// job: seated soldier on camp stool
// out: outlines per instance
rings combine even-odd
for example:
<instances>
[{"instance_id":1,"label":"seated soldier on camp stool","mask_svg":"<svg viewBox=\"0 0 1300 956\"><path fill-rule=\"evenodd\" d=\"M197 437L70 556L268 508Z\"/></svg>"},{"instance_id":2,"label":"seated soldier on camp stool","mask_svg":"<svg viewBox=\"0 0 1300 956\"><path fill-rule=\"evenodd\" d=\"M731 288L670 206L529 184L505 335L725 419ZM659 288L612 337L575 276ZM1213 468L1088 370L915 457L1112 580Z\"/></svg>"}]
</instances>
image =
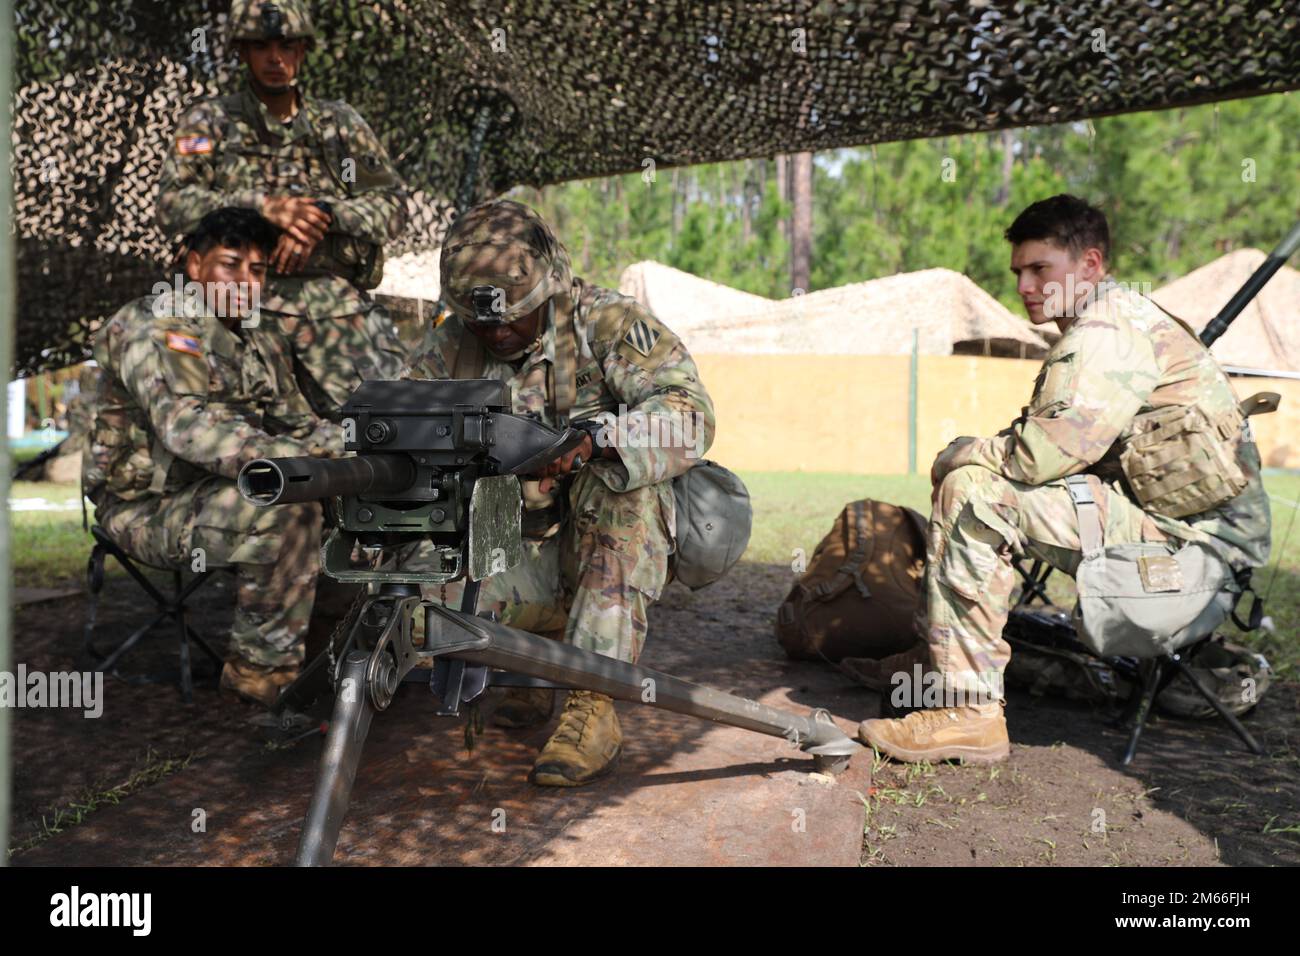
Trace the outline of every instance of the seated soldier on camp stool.
<instances>
[{"instance_id":1,"label":"seated soldier on camp stool","mask_svg":"<svg viewBox=\"0 0 1300 956\"><path fill-rule=\"evenodd\" d=\"M96 520L129 555L157 567L190 566L197 550L207 566L236 569L236 599L230 655L221 675L221 688L269 708L281 688L296 677L305 654L305 636L314 603L322 528L321 506L313 502L270 508L255 507L240 496L235 479L242 466L256 458L290 456L339 457L345 449L341 427L315 416L295 381L290 347L275 327L253 312L279 232L251 209L222 208L205 215L187 238L183 261L185 282L128 304L105 323L92 340L94 356L102 370L83 473L83 488L96 506Z\"/></svg>"},{"instance_id":2,"label":"seated soldier on camp stool","mask_svg":"<svg viewBox=\"0 0 1300 956\"><path fill-rule=\"evenodd\" d=\"M556 427L586 424L583 444L524 483L524 561L482 583L479 612L494 612L503 623L626 662L636 662L646 639L648 609L666 586L676 533L673 479L691 469L711 445L715 428L713 405L684 343L635 300L573 277L568 254L541 217L521 203L497 200L471 208L451 227L441 252L441 290L452 314L432 331L406 377L426 379L492 378L509 384L514 411ZM536 760L530 779L536 784L569 787L585 784L611 771L622 749L622 733L610 696L584 690L569 692L559 725ZM554 705L551 689L511 689L493 716L499 726L524 727L547 721ZM430 595L454 606L461 594L459 586L433 587ZM496 314L486 315L475 305L486 296Z\"/></svg>"},{"instance_id":3,"label":"seated soldier on camp stool","mask_svg":"<svg viewBox=\"0 0 1300 956\"><path fill-rule=\"evenodd\" d=\"M1061 194L1025 208L1006 232L1019 294L1034 325L1055 321L1063 334L1044 359L1030 403L1011 425L991 438L958 437L936 458L931 471L933 508L929 526L924 612L919 617L922 644L857 671L879 688L927 663L942 675L946 706L862 723L858 736L881 752L901 761L997 761L1009 756L1002 676L1011 652L1002 636L1017 581L1012 558L1027 555L1074 576L1096 530L1082 527L1076 499L1092 497L1104 546L1164 542L1170 554L1195 542L1214 550L1235 575L1266 564L1270 548L1270 514L1258 453L1228 378L1188 326L1109 277L1110 238L1105 215L1079 198ZM1191 453L1144 474L1135 470L1138 456L1124 457L1137 435L1174 420L1210 422L1210 427L1178 426ZM1213 582L1182 581L1183 593L1214 591L1222 576ZM1155 489L1142 498L1133 488Z\"/></svg>"}]
</instances>

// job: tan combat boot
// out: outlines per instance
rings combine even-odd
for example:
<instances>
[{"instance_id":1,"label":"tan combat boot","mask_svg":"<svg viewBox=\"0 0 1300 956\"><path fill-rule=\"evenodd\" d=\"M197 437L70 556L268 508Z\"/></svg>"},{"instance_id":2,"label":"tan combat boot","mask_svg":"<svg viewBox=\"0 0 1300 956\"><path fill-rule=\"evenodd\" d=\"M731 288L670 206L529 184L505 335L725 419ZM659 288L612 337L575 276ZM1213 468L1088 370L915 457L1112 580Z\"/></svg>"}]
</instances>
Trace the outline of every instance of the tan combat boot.
<instances>
[{"instance_id":1,"label":"tan combat boot","mask_svg":"<svg viewBox=\"0 0 1300 956\"><path fill-rule=\"evenodd\" d=\"M611 697L590 691L572 690L569 695L558 727L537 758L529 779L537 785L571 787L584 785L612 771L621 752L622 735Z\"/></svg>"},{"instance_id":2,"label":"tan combat boot","mask_svg":"<svg viewBox=\"0 0 1300 956\"><path fill-rule=\"evenodd\" d=\"M886 693L893 688L892 678L894 674L903 673L912 678L914 667L919 663L923 669L930 666L929 644L919 641L908 649L881 659L863 658L843 658L839 664L839 669L854 681L874 691Z\"/></svg>"},{"instance_id":3,"label":"tan combat boot","mask_svg":"<svg viewBox=\"0 0 1300 956\"><path fill-rule=\"evenodd\" d=\"M549 720L554 708L554 690L547 688L512 687L508 688L501 702L493 713L492 721L495 726L510 728L521 728L534 726Z\"/></svg>"},{"instance_id":4,"label":"tan combat boot","mask_svg":"<svg viewBox=\"0 0 1300 956\"><path fill-rule=\"evenodd\" d=\"M859 728L859 738L885 755L904 762L939 761L954 759L978 763L990 763L1004 760L1009 754L1009 740L1001 703L983 705L945 708L915 711L900 719L877 719L863 721Z\"/></svg>"},{"instance_id":5,"label":"tan combat boot","mask_svg":"<svg viewBox=\"0 0 1300 956\"><path fill-rule=\"evenodd\" d=\"M221 673L219 688L224 692L231 692L241 698L268 708L273 706L282 688L299 677L300 669L298 665L271 667L254 664L235 656L226 662Z\"/></svg>"}]
</instances>

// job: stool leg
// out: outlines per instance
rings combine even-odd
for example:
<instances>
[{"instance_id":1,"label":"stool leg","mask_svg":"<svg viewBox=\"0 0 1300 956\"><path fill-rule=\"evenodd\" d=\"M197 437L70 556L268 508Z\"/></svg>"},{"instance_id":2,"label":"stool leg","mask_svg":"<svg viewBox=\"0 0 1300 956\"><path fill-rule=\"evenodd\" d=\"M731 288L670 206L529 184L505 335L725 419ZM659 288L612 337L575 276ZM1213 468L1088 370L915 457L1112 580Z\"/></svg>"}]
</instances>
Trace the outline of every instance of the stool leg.
<instances>
[{"instance_id":1,"label":"stool leg","mask_svg":"<svg viewBox=\"0 0 1300 956\"><path fill-rule=\"evenodd\" d=\"M174 592L177 596L174 614L178 629L179 639L179 659L181 690L184 703L191 704L193 699L193 683L188 635L188 628L183 601L184 597L181 573L174 570Z\"/></svg>"},{"instance_id":2,"label":"stool leg","mask_svg":"<svg viewBox=\"0 0 1300 956\"><path fill-rule=\"evenodd\" d=\"M1135 755L1139 739L1148 717L1158 688L1164 667L1164 661L1159 658L1152 661L1152 669L1145 680L1136 712L1130 739L1121 759L1121 763L1126 766L1130 764Z\"/></svg>"},{"instance_id":3,"label":"stool leg","mask_svg":"<svg viewBox=\"0 0 1300 956\"><path fill-rule=\"evenodd\" d=\"M1253 737L1236 716L1229 712L1205 687L1180 657L1176 655L1171 659L1174 666L1229 726L1244 744L1251 753L1258 755L1264 752Z\"/></svg>"},{"instance_id":4,"label":"stool leg","mask_svg":"<svg viewBox=\"0 0 1300 956\"><path fill-rule=\"evenodd\" d=\"M93 643L96 624L98 598L103 583L105 550L97 543L93 548L87 564L87 583L88 605L83 637L83 651L96 661L103 657L95 648Z\"/></svg>"}]
</instances>

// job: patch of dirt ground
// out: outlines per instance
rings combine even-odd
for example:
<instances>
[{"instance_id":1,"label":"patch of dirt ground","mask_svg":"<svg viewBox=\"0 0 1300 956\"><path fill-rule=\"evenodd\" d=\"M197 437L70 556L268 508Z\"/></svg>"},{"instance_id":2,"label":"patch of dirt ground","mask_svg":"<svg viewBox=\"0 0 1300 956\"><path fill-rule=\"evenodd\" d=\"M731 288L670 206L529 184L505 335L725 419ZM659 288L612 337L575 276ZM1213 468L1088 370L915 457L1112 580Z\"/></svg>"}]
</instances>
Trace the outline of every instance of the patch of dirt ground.
<instances>
[{"instance_id":1,"label":"patch of dirt ground","mask_svg":"<svg viewBox=\"0 0 1300 956\"><path fill-rule=\"evenodd\" d=\"M1013 747L1010 760L996 766L910 766L876 762L861 859L865 865L1102 865L1294 864L1300 861L1300 684L1276 683L1245 723L1264 747L1265 756L1252 757L1220 723L1154 718L1131 767L1118 764L1124 735L1109 724L1115 714L1069 702L1012 693L1006 710ZM128 700L113 719L85 720L78 711L14 710L14 790L11 842L17 864L26 848L53 839L106 803L128 800L195 757L259 745L245 706L219 697L206 685L187 709L173 684L127 684L110 677L115 701ZM649 641L673 642L674 635L700 631L754 659L755 681L792 688L792 698L801 700L797 676L773 637L775 611L794 579L788 567L741 564L724 581L697 593L672 584L651 614ZM86 604L85 597L22 606L15 611L15 661L46 672L78 667ZM104 640L121 639L142 622L147 609L132 581L113 575L106 583L97 618ZM229 628L233 578L218 574L193 601L194 616L204 635L224 635ZM161 631L131 654L123 669L136 674L175 665L175 642ZM879 697L861 689L841 698L855 703L836 715L854 721L879 715ZM315 623L317 639L330 630L328 619Z\"/></svg>"}]
</instances>

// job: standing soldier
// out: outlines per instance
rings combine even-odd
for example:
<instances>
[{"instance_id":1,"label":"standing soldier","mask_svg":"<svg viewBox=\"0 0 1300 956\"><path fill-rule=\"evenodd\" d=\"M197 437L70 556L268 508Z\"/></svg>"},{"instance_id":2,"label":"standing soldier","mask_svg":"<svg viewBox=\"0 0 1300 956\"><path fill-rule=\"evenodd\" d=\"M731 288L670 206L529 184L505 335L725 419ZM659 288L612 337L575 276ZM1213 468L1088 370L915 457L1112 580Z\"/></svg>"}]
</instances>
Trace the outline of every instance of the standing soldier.
<instances>
[{"instance_id":1,"label":"standing soldier","mask_svg":"<svg viewBox=\"0 0 1300 956\"><path fill-rule=\"evenodd\" d=\"M524 484L524 562L484 582L479 606L496 612L506 624L628 662L636 662L647 635L647 610L665 586L676 533L672 479L692 468L711 444L715 427L713 406L682 341L634 300L572 277L567 252L537 213L517 202L496 200L469 209L450 229L440 259L442 297L452 315L434 329L407 377L434 379L492 378L509 383L514 411L555 426L583 427L589 432L582 445ZM621 750L622 735L610 696L576 689L569 693L561 721L534 764L531 779L540 785L579 786L609 771ZM553 691L524 689L510 691L493 716L497 724L519 727L542 722L551 715Z\"/></svg>"},{"instance_id":2,"label":"standing soldier","mask_svg":"<svg viewBox=\"0 0 1300 956\"><path fill-rule=\"evenodd\" d=\"M308 98L298 87L298 74L315 31L303 0L233 0L229 36L248 70L241 92L197 104L181 118L162 171L158 199L159 223L169 233L188 233L205 214L226 205L256 210L282 230L272 256L261 310L291 342L299 384L316 412L331 419L362 380L396 378L405 353L388 314L365 293L382 279L383 244L399 235L406 223L405 191L380 141L353 108L343 102Z\"/></svg>"},{"instance_id":3,"label":"standing soldier","mask_svg":"<svg viewBox=\"0 0 1300 956\"><path fill-rule=\"evenodd\" d=\"M1046 356L1029 405L1009 427L989 438L958 438L935 459L931 473L934 500L927 554L925 646L867 666L863 676L878 687L927 659L942 677L947 702L964 704L916 711L901 719L863 721L860 738L895 759L993 761L1007 757L1010 745L1002 705L1002 675L1012 652L1002 636L1015 583L1012 555L1028 555L1074 576L1084 557L1114 546L1163 543L1170 554L1193 542L1214 549L1237 577L1266 563L1270 546L1270 515L1257 452L1228 379L1193 332L1148 299L1115 283L1108 275L1109 229L1102 212L1077 197L1061 195L1029 205L1006 231L1020 296L1034 325L1055 321L1063 335ZM1232 585L1218 579L1152 582L1149 591L1184 591L1190 601ZM1185 452L1177 457L1136 454L1157 428Z\"/></svg>"}]
</instances>

